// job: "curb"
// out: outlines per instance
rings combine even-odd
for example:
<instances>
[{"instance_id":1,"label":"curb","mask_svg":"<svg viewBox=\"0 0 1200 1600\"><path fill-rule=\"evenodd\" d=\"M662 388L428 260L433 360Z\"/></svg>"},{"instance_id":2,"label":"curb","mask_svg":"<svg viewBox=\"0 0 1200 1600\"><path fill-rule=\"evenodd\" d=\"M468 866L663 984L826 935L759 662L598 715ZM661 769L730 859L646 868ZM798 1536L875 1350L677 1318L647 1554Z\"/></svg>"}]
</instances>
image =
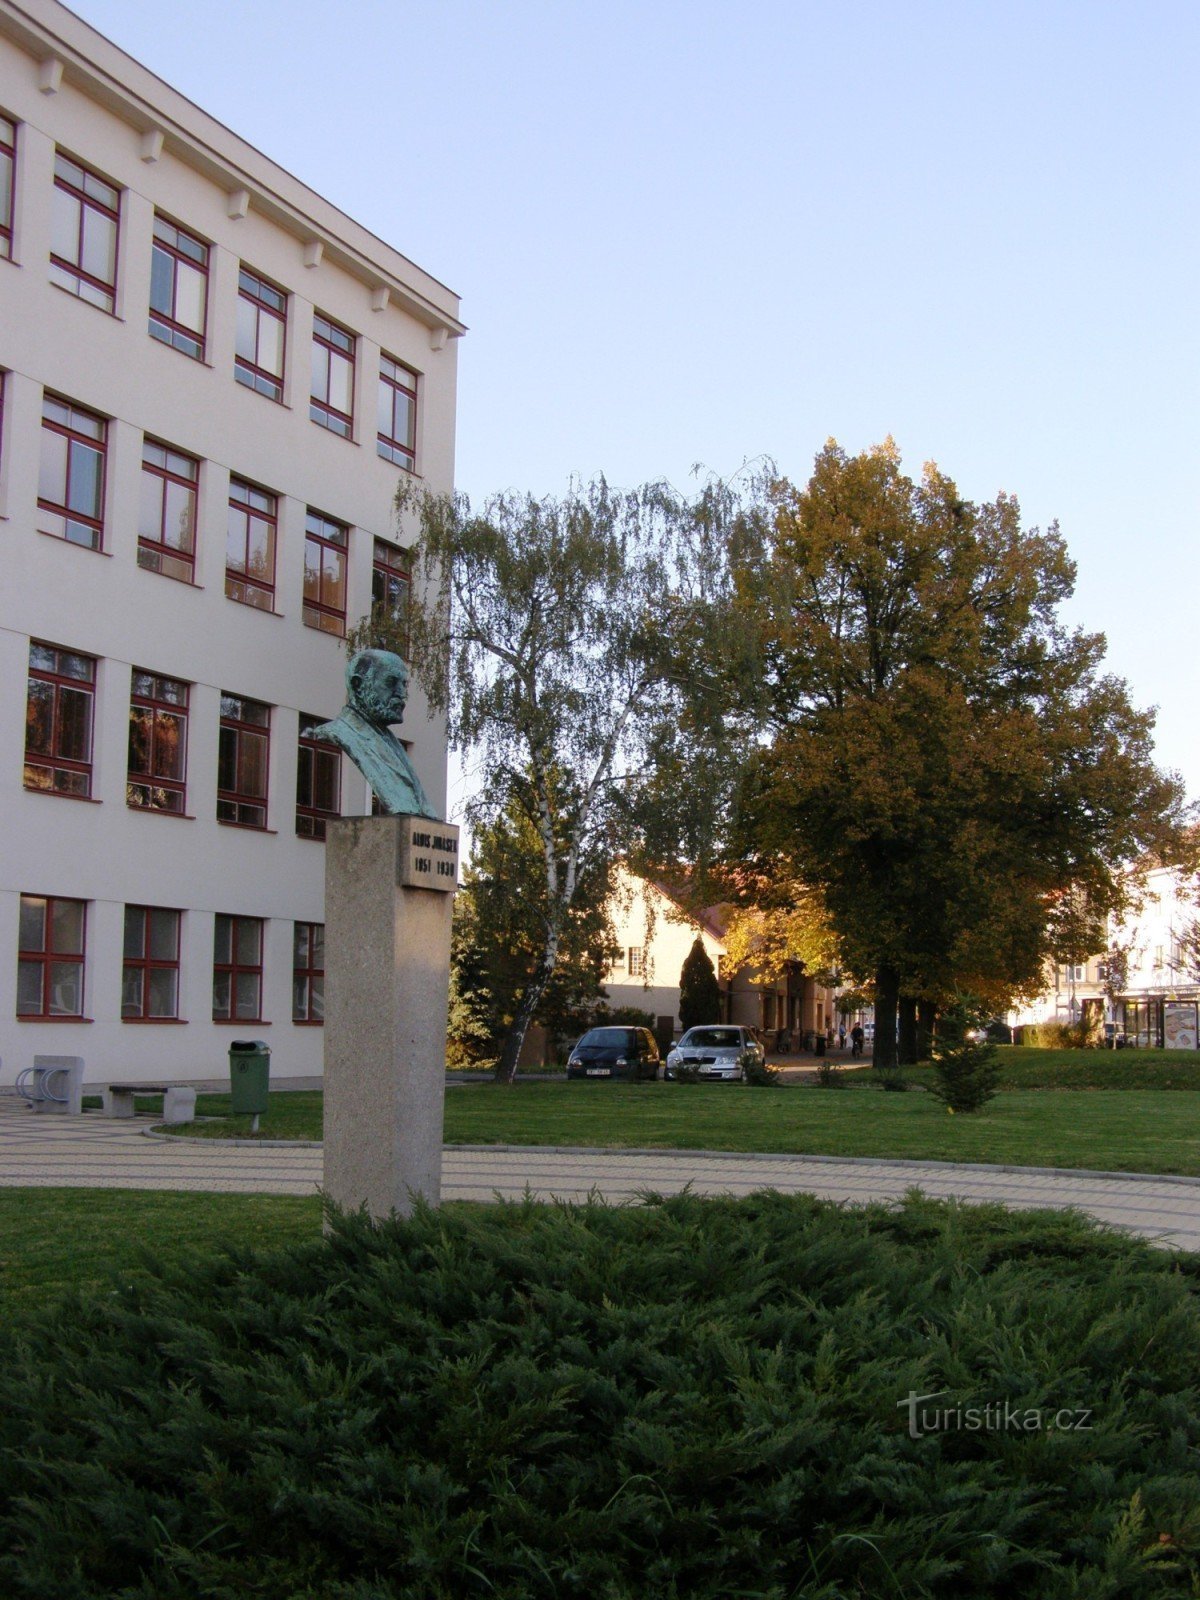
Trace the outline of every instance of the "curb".
<instances>
[{"instance_id":1,"label":"curb","mask_svg":"<svg viewBox=\"0 0 1200 1600\"><path fill-rule=\"evenodd\" d=\"M943 1172L1002 1173L1018 1175L1145 1183L1162 1183L1200 1188L1200 1176L1032 1166L1009 1164L952 1162L906 1158L847 1156L817 1154L669 1148L641 1148L602 1146L551 1146L520 1144L444 1144L442 1153L567 1155L640 1158L731 1159L763 1163L782 1162L821 1165L872 1167L901 1167L918 1172ZM188 1146L227 1148L322 1149L323 1141L231 1139L193 1140L147 1128L141 1130L143 1137Z\"/></svg>"}]
</instances>

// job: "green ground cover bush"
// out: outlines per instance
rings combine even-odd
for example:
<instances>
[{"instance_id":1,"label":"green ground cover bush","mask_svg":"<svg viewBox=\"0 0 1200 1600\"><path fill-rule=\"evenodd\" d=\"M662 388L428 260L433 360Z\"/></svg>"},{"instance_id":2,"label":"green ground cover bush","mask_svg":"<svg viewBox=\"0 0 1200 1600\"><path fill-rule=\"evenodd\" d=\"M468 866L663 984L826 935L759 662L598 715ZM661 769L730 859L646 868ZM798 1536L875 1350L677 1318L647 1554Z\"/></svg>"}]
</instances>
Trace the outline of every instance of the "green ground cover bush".
<instances>
[{"instance_id":1,"label":"green ground cover bush","mask_svg":"<svg viewBox=\"0 0 1200 1600\"><path fill-rule=\"evenodd\" d=\"M850 1211L802 1197L765 1194L738 1201L682 1197L637 1207L462 1206L378 1228L344 1218L329 1240L173 1264L106 1296L84 1295L0 1333L0 1592L17 1600L283 1600L729 1600L839 1600L851 1596L1128 1600L1189 1594L1200 1577L1196 1469L1200 1442L1200 1258L1170 1256L1070 1217L911 1201ZM936 1393L943 1410L1007 1406L1025 1425L947 1426L910 1437L906 1397ZM1050 1427L1063 1410L1087 1426Z\"/></svg>"}]
</instances>

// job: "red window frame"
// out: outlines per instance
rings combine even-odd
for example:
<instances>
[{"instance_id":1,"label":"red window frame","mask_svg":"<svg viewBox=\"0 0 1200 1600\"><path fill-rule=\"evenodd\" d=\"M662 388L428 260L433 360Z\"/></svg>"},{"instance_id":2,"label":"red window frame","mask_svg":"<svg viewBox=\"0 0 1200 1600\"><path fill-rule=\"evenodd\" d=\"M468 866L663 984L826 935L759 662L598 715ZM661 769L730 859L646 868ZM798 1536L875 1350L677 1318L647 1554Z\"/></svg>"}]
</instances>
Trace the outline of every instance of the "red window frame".
<instances>
[{"instance_id":1,"label":"red window frame","mask_svg":"<svg viewBox=\"0 0 1200 1600\"><path fill-rule=\"evenodd\" d=\"M15 212L16 169L16 123L6 115L0 114L0 257L11 260L13 252L13 223Z\"/></svg>"},{"instance_id":2,"label":"red window frame","mask_svg":"<svg viewBox=\"0 0 1200 1600\"><path fill-rule=\"evenodd\" d=\"M278 499L276 495L237 478L231 478L227 519L226 562L226 594L228 598L261 610L273 611L275 599L275 573L278 532ZM258 539L264 539L267 554L256 572L251 568L256 559L255 548Z\"/></svg>"},{"instance_id":3,"label":"red window frame","mask_svg":"<svg viewBox=\"0 0 1200 1600\"><path fill-rule=\"evenodd\" d=\"M43 396L42 443L39 477L39 531L95 551L102 551L107 472L108 424L104 418L58 396L48 393ZM45 436L66 439L65 447L49 447ZM96 458L94 481L89 482L89 459ZM45 525L52 520L61 522L60 529Z\"/></svg>"},{"instance_id":4,"label":"red window frame","mask_svg":"<svg viewBox=\"0 0 1200 1600\"><path fill-rule=\"evenodd\" d=\"M294 926L293 951L293 996L292 1019L295 1024L320 1026L324 1024L325 924L296 922Z\"/></svg>"},{"instance_id":5,"label":"red window frame","mask_svg":"<svg viewBox=\"0 0 1200 1600\"><path fill-rule=\"evenodd\" d=\"M87 302L98 306L111 314L115 309L120 230L120 189L73 157L57 149L54 170L54 188L57 194L67 195L79 208L75 223L75 258L50 250L51 280ZM84 265L87 260L95 261L93 229L108 223L112 225L110 279ZM60 203L56 198L53 236L61 241L67 231L60 227Z\"/></svg>"},{"instance_id":6,"label":"red window frame","mask_svg":"<svg viewBox=\"0 0 1200 1600\"><path fill-rule=\"evenodd\" d=\"M235 362L235 377L238 382L282 404L284 379L286 368L287 292L242 266L240 270ZM279 352L277 372L262 363L264 320L280 324L277 333Z\"/></svg>"},{"instance_id":7,"label":"red window frame","mask_svg":"<svg viewBox=\"0 0 1200 1600\"><path fill-rule=\"evenodd\" d=\"M377 445L378 455L413 472L416 468L416 441L419 374L385 353L381 358ZM407 412L408 424L402 436L398 425L401 418Z\"/></svg>"},{"instance_id":8,"label":"red window frame","mask_svg":"<svg viewBox=\"0 0 1200 1600\"><path fill-rule=\"evenodd\" d=\"M190 692L189 684L133 667L131 681L126 798L130 808L161 811L182 815L186 813L186 766Z\"/></svg>"},{"instance_id":9,"label":"red window frame","mask_svg":"<svg viewBox=\"0 0 1200 1600\"><path fill-rule=\"evenodd\" d=\"M203 240L156 213L153 228L151 285L148 330L151 336L194 359L203 360L205 356L209 277L209 246ZM197 274L202 282L199 327L195 327L179 318L180 283L188 281L180 272Z\"/></svg>"},{"instance_id":10,"label":"red window frame","mask_svg":"<svg viewBox=\"0 0 1200 1600\"><path fill-rule=\"evenodd\" d=\"M340 817L341 752L335 744L313 738L310 731L326 720L300 712L297 769L296 836L321 841L326 838L326 821ZM318 800L325 785L333 804L323 806Z\"/></svg>"},{"instance_id":11,"label":"red window frame","mask_svg":"<svg viewBox=\"0 0 1200 1600\"><path fill-rule=\"evenodd\" d=\"M29 655L24 772L23 779L26 789L90 799L93 775L92 753L97 659L36 641L31 641ZM36 704L39 700L49 705L49 738L43 740L41 750L29 743L37 730ZM34 684L42 686L35 693Z\"/></svg>"},{"instance_id":12,"label":"red window frame","mask_svg":"<svg viewBox=\"0 0 1200 1600\"><path fill-rule=\"evenodd\" d=\"M21 894L20 899L20 919L18 939L18 981L16 1014L19 1019L46 1020L82 1019L84 1015L84 989L86 958L87 902L63 897ZM78 949L56 942L56 907L75 907L78 912ZM73 982L76 986L75 1009L56 1008L54 1004L56 989L55 969L74 968ZM37 1007L21 1004L21 979L35 969L39 971L38 985L39 1001ZM41 933L37 944L30 941L31 925L26 909L41 905Z\"/></svg>"},{"instance_id":13,"label":"red window frame","mask_svg":"<svg viewBox=\"0 0 1200 1600\"><path fill-rule=\"evenodd\" d=\"M317 311L314 316L310 405L310 420L347 439L353 438L353 415L356 374L357 336ZM349 385L348 408L343 409L333 404L333 375L336 369L335 362L348 368Z\"/></svg>"},{"instance_id":14,"label":"red window frame","mask_svg":"<svg viewBox=\"0 0 1200 1600\"><path fill-rule=\"evenodd\" d=\"M307 626L341 637L346 633L346 596L349 527L309 508L306 515L303 606L303 621Z\"/></svg>"},{"instance_id":15,"label":"red window frame","mask_svg":"<svg viewBox=\"0 0 1200 1600\"><path fill-rule=\"evenodd\" d=\"M157 440L146 438L143 443L143 451L137 561L141 568L188 583L195 583L195 536L197 512L199 461ZM172 520L178 524L177 533L171 534Z\"/></svg>"},{"instance_id":16,"label":"red window frame","mask_svg":"<svg viewBox=\"0 0 1200 1600\"><path fill-rule=\"evenodd\" d=\"M264 703L222 692L219 734L217 819L223 823L262 830L266 829L268 812L271 708ZM256 767L261 776L261 784L252 783Z\"/></svg>"},{"instance_id":17,"label":"red window frame","mask_svg":"<svg viewBox=\"0 0 1200 1600\"><path fill-rule=\"evenodd\" d=\"M138 905L125 905L121 1011L122 1020L128 1022L153 1022L179 1020L179 1011L181 914L178 910ZM170 1010L153 1010L157 990L155 975L165 972L172 974ZM170 919L171 955L155 954L154 919ZM138 951L131 953L131 934L140 937ZM136 986L136 998L133 998L132 986Z\"/></svg>"},{"instance_id":18,"label":"red window frame","mask_svg":"<svg viewBox=\"0 0 1200 1600\"><path fill-rule=\"evenodd\" d=\"M261 1022L263 983L263 942L264 920L260 918L221 913L216 913L214 928L213 995L213 1022ZM252 978L254 983L254 999L253 1014L242 1009L238 994L242 978ZM218 989L222 977L228 977L228 990L224 1008L218 1004ZM246 959L247 952L242 946L242 932L253 936L253 960ZM228 959L220 959L224 949Z\"/></svg>"}]
</instances>

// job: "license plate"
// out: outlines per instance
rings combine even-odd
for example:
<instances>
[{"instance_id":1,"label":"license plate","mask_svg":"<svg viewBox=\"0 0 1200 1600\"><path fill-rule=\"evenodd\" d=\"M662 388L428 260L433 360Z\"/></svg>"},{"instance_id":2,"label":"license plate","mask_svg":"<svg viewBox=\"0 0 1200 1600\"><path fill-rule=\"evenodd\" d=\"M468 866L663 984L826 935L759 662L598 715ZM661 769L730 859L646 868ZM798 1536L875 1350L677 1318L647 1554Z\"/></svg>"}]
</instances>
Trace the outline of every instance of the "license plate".
<instances>
[{"instance_id":1,"label":"license plate","mask_svg":"<svg viewBox=\"0 0 1200 1600\"><path fill-rule=\"evenodd\" d=\"M586 1068L586 1075L591 1076L611 1076L611 1068L602 1067Z\"/></svg>"}]
</instances>

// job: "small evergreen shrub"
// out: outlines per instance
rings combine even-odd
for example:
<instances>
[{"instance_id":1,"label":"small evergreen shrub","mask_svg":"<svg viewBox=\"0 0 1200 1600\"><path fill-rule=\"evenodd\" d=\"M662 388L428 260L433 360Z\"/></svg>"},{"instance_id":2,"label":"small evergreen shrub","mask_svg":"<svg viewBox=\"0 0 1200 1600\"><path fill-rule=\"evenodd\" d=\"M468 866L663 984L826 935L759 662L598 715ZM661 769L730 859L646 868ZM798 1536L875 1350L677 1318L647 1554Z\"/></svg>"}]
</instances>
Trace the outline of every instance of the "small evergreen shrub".
<instances>
[{"instance_id":1,"label":"small evergreen shrub","mask_svg":"<svg viewBox=\"0 0 1200 1600\"><path fill-rule=\"evenodd\" d=\"M780 1082L779 1069L765 1061L761 1061L755 1056L746 1056L743 1061L744 1080L748 1085L764 1087L778 1086Z\"/></svg>"},{"instance_id":2,"label":"small evergreen shrub","mask_svg":"<svg viewBox=\"0 0 1200 1600\"><path fill-rule=\"evenodd\" d=\"M816 1072L818 1087L829 1088L841 1086L842 1082L840 1070L830 1057L827 1055L820 1060Z\"/></svg>"},{"instance_id":3,"label":"small evergreen shrub","mask_svg":"<svg viewBox=\"0 0 1200 1600\"><path fill-rule=\"evenodd\" d=\"M979 1111L998 1091L1000 1074L999 1059L994 1045L979 1037L977 1015L966 1003L946 1008L940 1018L932 1052L934 1072L928 1087L930 1092L953 1112L968 1113Z\"/></svg>"},{"instance_id":4,"label":"small evergreen shrub","mask_svg":"<svg viewBox=\"0 0 1200 1600\"><path fill-rule=\"evenodd\" d=\"M686 1195L624 1207L523 1204L449 1208L376 1227L359 1217L335 1218L331 1236L267 1254L234 1249L83 1296L0 1330L0 1595L16 1600L722 1600L907 1596L907 1600L1162 1600L1198 1592L1200 1552L1196 1467L1200 1445L1200 1257L1158 1251L1069 1214L1012 1213L922 1200L856 1209L765 1192L740 1200ZM963 1416L986 1407L1085 1425L970 1428ZM913 1431L913 1395L959 1421Z\"/></svg>"}]
</instances>

